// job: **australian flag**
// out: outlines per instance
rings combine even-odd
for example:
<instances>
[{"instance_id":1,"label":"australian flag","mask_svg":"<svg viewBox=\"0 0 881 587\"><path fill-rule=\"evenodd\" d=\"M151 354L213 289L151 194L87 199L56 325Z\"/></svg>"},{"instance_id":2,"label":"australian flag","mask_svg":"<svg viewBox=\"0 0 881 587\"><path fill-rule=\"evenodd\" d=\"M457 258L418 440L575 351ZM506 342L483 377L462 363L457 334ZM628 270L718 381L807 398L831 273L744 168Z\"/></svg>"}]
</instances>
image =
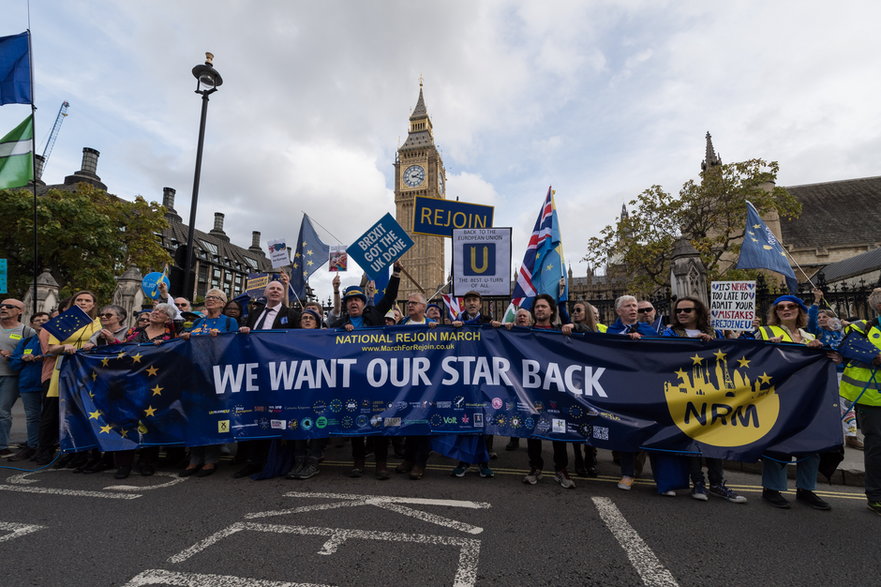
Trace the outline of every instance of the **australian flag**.
<instances>
[{"instance_id":1,"label":"australian flag","mask_svg":"<svg viewBox=\"0 0 881 587\"><path fill-rule=\"evenodd\" d=\"M568 283L566 279L561 238L554 198L554 192L550 186L537 219L526 250L523 261L519 269L512 299L514 305L528 309L532 307L533 299L539 294L549 294L559 303L568 300Z\"/></svg>"},{"instance_id":2,"label":"australian flag","mask_svg":"<svg viewBox=\"0 0 881 587\"><path fill-rule=\"evenodd\" d=\"M31 71L29 41L29 33L25 32L17 35L0 37L0 105L16 103L21 104L28 104L32 103Z\"/></svg>"},{"instance_id":3,"label":"australian flag","mask_svg":"<svg viewBox=\"0 0 881 587\"><path fill-rule=\"evenodd\" d=\"M794 272L787 259L787 255L781 244L759 215L756 209L750 202L746 200L747 212L746 225L739 259L737 265L737 269L767 269L784 275L789 290L794 293L797 289L797 282Z\"/></svg>"},{"instance_id":4,"label":"australian flag","mask_svg":"<svg viewBox=\"0 0 881 587\"><path fill-rule=\"evenodd\" d=\"M306 285L310 276L329 260L329 247L318 236L308 216L304 213L292 262L292 271L290 285L290 294L295 300L306 301Z\"/></svg>"}]
</instances>

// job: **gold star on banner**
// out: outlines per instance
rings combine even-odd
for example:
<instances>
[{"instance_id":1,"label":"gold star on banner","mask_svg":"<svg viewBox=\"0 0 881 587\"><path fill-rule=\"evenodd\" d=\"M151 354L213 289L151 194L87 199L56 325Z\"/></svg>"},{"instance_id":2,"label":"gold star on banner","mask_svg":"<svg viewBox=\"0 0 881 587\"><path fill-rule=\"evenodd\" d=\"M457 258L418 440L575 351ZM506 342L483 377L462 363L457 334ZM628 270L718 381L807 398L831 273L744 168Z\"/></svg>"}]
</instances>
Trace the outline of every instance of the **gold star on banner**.
<instances>
[{"instance_id":1,"label":"gold star on banner","mask_svg":"<svg viewBox=\"0 0 881 587\"><path fill-rule=\"evenodd\" d=\"M724 360L727 355L719 350L713 355L715 356L717 360Z\"/></svg>"},{"instance_id":2,"label":"gold star on banner","mask_svg":"<svg viewBox=\"0 0 881 587\"><path fill-rule=\"evenodd\" d=\"M546 270L549 271L551 271L553 268L554 267L553 264L550 264L546 266Z\"/></svg>"},{"instance_id":3,"label":"gold star on banner","mask_svg":"<svg viewBox=\"0 0 881 587\"><path fill-rule=\"evenodd\" d=\"M140 363L142 357L143 356L139 353L131 357L132 358L134 363Z\"/></svg>"},{"instance_id":4,"label":"gold star on banner","mask_svg":"<svg viewBox=\"0 0 881 587\"><path fill-rule=\"evenodd\" d=\"M745 356L738 360L739 367L744 368L748 368L750 361L745 358Z\"/></svg>"},{"instance_id":5,"label":"gold star on banner","mask_svg":"<svg viewBox=\"0 0 881 587\"><path fill-rule=\"evenodd\" d=\"M761 225L760 224L757 224L753 225L754 230L755 229L757 229L761 228Z\"/></svg>"},{"instance_id":6,"label":"gold star on banner","mask_svg":"<svg viewBox=\"0 0 881 587\"><path fill-rule=\"evenodd\" d=\"M309 272L304 270L303 273L304 277L308 277L309 276Z\"/></svg>"},{"instance_id":7,"label":"gold star on banner","mask_svg":"<svg viewBox=\"0 0 881 587\"><path fill-rule=\"evenodd\" d=\"M294 256L294 258L300 258L301 256L302 255L298 252L296 252Z\"/></svg>"},{"instance_id":8,"label":"gold star on banner","mask_svg":"<svg viewBox=\"0 0 881 587\"><path fill-rule=\"evenodd\" d=\"M160 387L158 384L153 388L150 390L153 392L152 396L157 396L157 395L161 396L161 391L165 388Z\"/></svg>"},{"instance_id":9,"label":"gold star on banner","mask_svg":"<svg viewBox=\"0 0 881 587\"><path fill-rule=\"evenodd\" d=\"M123 429L121 429L120 432L120 436L123 438L127 438L128 432L127 430Z\"/></svg>"},{"instance_id":10,"label":"gold star on banner","mask_svg":"<svg viewBox=\"0 0 881 587\"><path fill-rule=\"evenodd\" d=\"M308 245L309 244L305 241L302 242L302 247L307 247Z\"/></svg>"},{"instance_id":11,"label":"gold star on banner","mask_svg":"<svg viewBox=\"0 0 881 587\"><path fill-rule=\"evenodd\" d=\"M755 238L754 238L749 239L753 242L759 242L759 240Z\"/></svg>"},{"instance_id":12,"label":"gold star on banner","mask_svg":"<svg viewBox=\"0 0 881 587\"><path fill-rule=\"evenodd\" d=\"M146 373L150 376L156 376L158 372L158 368L154 367L156 366L151 366L146 369Z\"/></svg>"},{"instance_id":13,"label":"gold star on banner","mask_svg":"<svg viewBox=\"0 0 881 587\"><path fill-rule=\"evenodd\" d=\"M121 358L125 357L125 352L123 351L121 351L117 356L116 358L119 359L123 359Z\"/></svg>"},{"instance_id":14,"label":"gold star on banner","mask_svg":"<svg viewBox=\"0 0 881 587\"><path fill-rule=\"evenodd\" d=\"M155 415L156 409L151 406L147 406L149 407L144 411L146 416L150 417Z\"/></svg>"},{"instance_id":15,"label":"gold star on banner","mask_svg":"<svg viewBox=\"0 0 881 587\"><path fill-rule=\"evenodd\" d=\"M89 391L89 397L93 399L95 396L93 392Z\"/></svg>"},{"instance_id":16,"label":"gold star on banner","mask_svg":"<svg viewBox=\"0 0 881 587\"><path fill-rule=\"evenodd\" d=\"M680 369L675 372L675 374L684 380L687 374L686 373L683 369L680 368Z\"/></svg>"},{"instance_id":17,"label":"gold star on banner","mask_svg":"<svg viewBox=\"0 0 881 587\"><path fill-rule=\"evenodd\" d=\"M693 360L693 365L697 365L701 364L703 359L698 355L696 354L695 356L689 357Z\"/></svg>"},{"instance_id":18,"label":"gold star on banner","mask_svg":"<svg viewBox=\"0 0 881 587\"><path fill-rule=\"evenodd\" d=\"M756 234L753 232L748 230L746 231L750 236L754 236Z\"/></svg>"},{"instance_id":19,"label":"gold star on banner","mask_svg":"<svg viewBox=\"0 0 881 587\"><path fill-rule=\"evenodd\" d=\"M298 269L299 268L299 264L297 263L293 263L292 266L294 269Z\"/></svg>"},{"instance_id":20,"label":"gold star on banner","mask_svg":"<svg viewBox=\"0 0 881 587\"><path fill-rule=\"evenodd\" d=\"M105 425L100 428L100 432L103 434L108 434L112 431L112 426L110 425Z\"/></svg>"},{"instance_id":21,"label":"gold star on banner","mask_svg":"<svg viewBox=\"0 0 881 587\"><path fill-rule=\"evenodd\" d=\"M101 360L101 363L103 367L107 367L111 358L108 357Z\"/></svg>"},{"instance_id":22,"label":"gold star on banner","mask_svg":"<svg viewBox=\"0 0 881 587\"><path fill-rule=\"evenodd\" d=\"M97 420L101 414L100 410L97 410L93 412L89 412L89 419L95 419Z\"/></svg>"},{"instance_id":23,"label":"gold star on banner","mask_svg":"<svg viewBox=\"0 0 881 587\"><path fill-rule=\"evenodd\" d=\"M771 380L771 378L766 372L762 372L764 373L758 378L761 382L765 384L769 384Z\"/></svg>"},{"instance_id":24,"label":"gold star on banner","mask_svg":"<svg viewBox=\"0 0 881 587\"><path fill-rule=\"evenodd\" d=\"M313 254L313 250L309 249L311 250L307 250L306 253L307 255L312 256Z\"/></svg>"},{"instance_id":25,"label":"gold star on banner","mask_svg":"<svg viewBox=\"0 0 881 587\"><path fill-rule=\"evenodd\" d=\"M772 250L773 247L769 245L763 245L763 249L766 250Z\"/></svg>"},{"instance_id":26,"label":"gold star on banner","mask_svg":"<svg viewBox=\"0 0 881 587\"><path fill-rule=\"evenodd\" d=\"M308 260L310 261L307 261L307 266L311 266L310 267L314 265L314 262L312 260Z\"/></svg>"},{"instance_id":27,"label":"gold star on banner","mask_svg":"<svg viewBox=\"0 0 881 587\"><path fill-rule=\"evenodd\" d=\"M97 379L97 373L93 371L91 374L91 377L93 381Z\"/></svg>"}]
</instances>

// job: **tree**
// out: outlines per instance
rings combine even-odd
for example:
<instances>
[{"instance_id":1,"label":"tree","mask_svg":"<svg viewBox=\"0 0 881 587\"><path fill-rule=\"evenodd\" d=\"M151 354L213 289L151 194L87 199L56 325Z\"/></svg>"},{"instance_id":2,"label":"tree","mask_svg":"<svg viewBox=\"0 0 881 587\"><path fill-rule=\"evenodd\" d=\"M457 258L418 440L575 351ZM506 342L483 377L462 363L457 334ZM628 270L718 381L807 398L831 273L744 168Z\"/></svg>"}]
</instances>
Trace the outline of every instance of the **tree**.
<instances>
[{"instance_id":1,"label":"tree","mask_svg":"<svg viewBox=\"0 0 881 587\"><path fill-rule=\"evenodd\" d=\"M681 237L686 237L700 254L711 279L739 279L755 277L755 271L735 270L732 263L739 253L746 217L745 201L749 199L763 215L775 210L780 217L795 218L801 213L801 204L784 188L775 185L779 166L777 162L752 159L747 161L711 167L701 174L699 183L689 179L676 196L664 191L661 186L653 185L627 204L630 209L613 225L606 226L597 237L589 238L585 260L595 266L607 265L610 272L617 268L626 281L628 290L649 293L668 285L672 250L675 242Z\"/></svg>"},{"instance_id":2,"label":"tree","mask_svg":"<svg viewBox=\"0 0 881 587\"><path fill-rule=\"evenodd\" d=\"M115 277L132 265L144 272L160 269L171 260L156 236L167 226L162 206L138 196L133 203L86 184L78 184L74 191L52 189L37 197L39 269L48 268L60 286L62 298L81 289L93 289L102 302L110 300L116 285ZM0 217L5 219L3 229L0 233L0 254L8 259L8 292L21 298L33 284L33 196L31 191L19 189L0 191Z\"/></svg>"}]
</instances>

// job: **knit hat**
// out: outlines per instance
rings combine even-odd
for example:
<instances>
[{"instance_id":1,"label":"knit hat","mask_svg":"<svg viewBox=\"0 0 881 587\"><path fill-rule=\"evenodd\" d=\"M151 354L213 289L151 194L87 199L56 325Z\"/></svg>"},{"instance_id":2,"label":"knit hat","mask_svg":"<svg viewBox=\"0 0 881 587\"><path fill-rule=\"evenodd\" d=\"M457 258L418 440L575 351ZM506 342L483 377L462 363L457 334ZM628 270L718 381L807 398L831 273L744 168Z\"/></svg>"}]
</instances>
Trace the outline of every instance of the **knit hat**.
<instances>
[{"instance_id":1,"label":"knit hat","mask_svg":"<svg viewBox=\"0 0 881 587\"><path fill-rule=\"evenodd\" d=\"M788 295L782 295L773 301L773 305L776 307L779 303L786 301L794 303L798 305L803 311L807 313L808 309L803 300L796 296L787 294Z\"/></svg>"}]
</instances>

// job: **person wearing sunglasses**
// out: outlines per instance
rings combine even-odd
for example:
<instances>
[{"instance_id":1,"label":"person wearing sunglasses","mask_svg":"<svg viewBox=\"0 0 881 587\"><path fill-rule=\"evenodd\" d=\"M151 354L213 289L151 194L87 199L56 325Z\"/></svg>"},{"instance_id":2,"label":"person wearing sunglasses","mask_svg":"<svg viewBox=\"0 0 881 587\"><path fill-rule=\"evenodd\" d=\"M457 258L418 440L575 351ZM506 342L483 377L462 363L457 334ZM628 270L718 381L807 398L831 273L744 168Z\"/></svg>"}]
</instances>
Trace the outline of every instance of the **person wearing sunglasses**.
<instances>
[{"instance_id":1,"label":"person wearing sunglasses","mask_svg":"<svg viewBox=\"0 0 881 587\"><path fill-rule=\"evenodd\" d=\"M105 345L123 343L127 330L127 328L124 323L127 316L126 310L120 306L111 304L102 307L99 313L99 318L101 323L102 329L95 337L94 342L98 345Z\"/></svg>"},{"instance_id":2,"label":"person wearing sunglasses","mask_svg":"<svg viewBox=\"0 0 881 587\"><path fill-rule=\"evenodd\" d=\"M759 327L756 338L768 342L802 344L809 347L821 347L822 343L805 329L808 322L808 308L800 298L792 295L782 295L773 302L767 316L767 325ZM786 467L791 457L774 453L763 459L762 498L775 508L786 509L790 508L790 503L780 492L787 490L787 476ZM797 488L796 499L817 510L828 510L832 507L814 492L819 470L820 456L817 452L798 456L796 480Z\"/></svg>"},{"instance_id":3,"label":"person wearing sunglasses","mask_svg":"<svg viewBox=\"0 0 881 587\"><path fill-rule=\"evenodd\" d=\"M664 332L665 327L663 320L663 316L658 316L656 310L651 302L647 300L640 300L637 305L638 321L647 324L658 333Z\"/></svg>"},{"instance_id":4,"label":"person wearing sunglasses","mask_svg":"<svg viewBox=\"0 0 881 587\"><path fill-rule=\"evenodd\" d=\"M709 310L700 299L688 295L677 300L673 306L673 324L662 332L662 337L696 338L705 342L716 339L724 339L722 331L711 328ZM707 501L709 495L717 496L733 503L746 503L747 499L726 486L722 459L697 457L689 457L689 472L693 487L690 495L698 501ZM663 455L652 455L653 471L663 468L663 460L682 457ZM704 459L706 461L707 473L710 485L708 491L702 468ZM675 496L674 490L661 491L662 487L658 486L662 495Z\"/></svg>"}]
</instances>

